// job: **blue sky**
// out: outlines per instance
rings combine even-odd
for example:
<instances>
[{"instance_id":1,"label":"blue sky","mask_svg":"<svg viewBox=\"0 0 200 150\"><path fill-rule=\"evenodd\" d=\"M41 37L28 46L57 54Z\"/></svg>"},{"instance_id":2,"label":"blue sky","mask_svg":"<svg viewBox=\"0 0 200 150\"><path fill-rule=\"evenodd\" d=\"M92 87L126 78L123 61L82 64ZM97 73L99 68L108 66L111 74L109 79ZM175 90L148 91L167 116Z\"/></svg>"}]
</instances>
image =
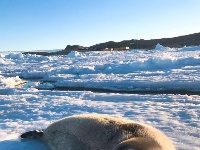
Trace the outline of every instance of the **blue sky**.
<instances>
[{"instance_id":1,"label":"blue sky","mask_svg":"<svg viewBox=\"0 0 200 150\"><path fill-rule=\"evenodd\" d=\"M145 39L171 37L199 32L200 32L200 21L199 17L200 11L200 0L0 0L0 51L23 50L23 51L34 50L63 49L68 45L78 44L85 46L90 46L99 43L109 41L119 41L133 39Z\"/></svg>"}]
</instances>

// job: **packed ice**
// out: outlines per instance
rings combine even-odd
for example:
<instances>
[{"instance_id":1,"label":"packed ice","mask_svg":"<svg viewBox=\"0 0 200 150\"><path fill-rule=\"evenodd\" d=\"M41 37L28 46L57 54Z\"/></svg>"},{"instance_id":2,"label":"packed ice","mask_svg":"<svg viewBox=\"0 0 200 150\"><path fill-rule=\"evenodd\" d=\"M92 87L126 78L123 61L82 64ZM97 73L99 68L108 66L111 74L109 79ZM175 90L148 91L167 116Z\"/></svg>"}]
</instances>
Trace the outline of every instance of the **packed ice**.
<instances>
[{"instance_id":1,"label":"packed ice","mask_svg":"<svg viewBox=\"0 0 200 150\"><path fill-rule=\"evenodd\" d=\"M26 131L38 129L43 129L56 120L75 114L86 113L94 113L107 114L118 117L122 117L149 124L161 130L171 138L177 149L185 150L189 149L196 150L200 147L200 52L200 46L195 46L179 48L170 48L157 44L154 50L145 50L133 49L126 51L98 51L82 52L72 51L67 55L59 56L55 55L45 56L25 54L21 52L0 52L0 150L25 149L39 149L44 150L48 148L41 142L36 140L22 141L19 137L20 134Z\"/></svg>"}]
</instances>

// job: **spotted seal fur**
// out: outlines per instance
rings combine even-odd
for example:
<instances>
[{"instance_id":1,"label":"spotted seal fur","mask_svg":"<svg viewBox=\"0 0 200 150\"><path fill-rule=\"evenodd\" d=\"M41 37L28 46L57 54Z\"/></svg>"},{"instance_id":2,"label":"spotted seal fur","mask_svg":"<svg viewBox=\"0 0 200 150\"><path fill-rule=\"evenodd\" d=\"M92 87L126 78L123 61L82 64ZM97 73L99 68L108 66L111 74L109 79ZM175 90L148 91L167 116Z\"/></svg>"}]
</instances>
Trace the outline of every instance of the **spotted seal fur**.
<instances>
[{"instance_id":1,"label":"spotted seal fur","mask_svg":"<svg viewBox=\"0 0 200 150\"><path fill-rule=\"evenodd\" d=\"M53 123L44 130L40 130L30 131L25 133L21 135L21 138L37 138L45 142L49 146L51 150L175 150L173 144L169 138L164 134L160 131L148 125L140 123L125 119L112 117L107 115L93 114L84 114L80 115L76 115L65 118L57 121Z\"/></svg>"}]
</instances>

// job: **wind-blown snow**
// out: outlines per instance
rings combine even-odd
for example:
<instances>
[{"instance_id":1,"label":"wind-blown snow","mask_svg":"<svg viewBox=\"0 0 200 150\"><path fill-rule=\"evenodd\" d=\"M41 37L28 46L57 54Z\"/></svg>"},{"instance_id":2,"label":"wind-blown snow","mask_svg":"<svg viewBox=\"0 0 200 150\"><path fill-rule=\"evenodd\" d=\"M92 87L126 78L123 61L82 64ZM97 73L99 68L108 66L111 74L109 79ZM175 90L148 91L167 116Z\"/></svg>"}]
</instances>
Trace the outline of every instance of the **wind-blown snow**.
<instances>
[{"instance_id":1,"label":"wind-blown snow","mask_svg":"<svg viewBox=\"0 0 200 150\"><path fill-rule=\"evenodd\" d=\"M157 45L155 50L146 51L140 50L101 52L97 51L91 52L72 52L65 56L48 56L24 55L19 52L8 52L0 53L0 137L0 150L25 149L39 149L44 150L48 148L42 143L35 140L25 141L21 141L18 136L23 132L36 129L44 129L51 123L56 120L70 115L82 113L97 113L108 114L118 117L122 117L150 124L161 130L169 136L174 142L177 149L185 150L189 149L196 150L200 147L200 67L200 47L185 47L177 49L163 47L162 45ZM27 82L26 84L22 86L23 82Z\"/></svg>"}]
</instances>

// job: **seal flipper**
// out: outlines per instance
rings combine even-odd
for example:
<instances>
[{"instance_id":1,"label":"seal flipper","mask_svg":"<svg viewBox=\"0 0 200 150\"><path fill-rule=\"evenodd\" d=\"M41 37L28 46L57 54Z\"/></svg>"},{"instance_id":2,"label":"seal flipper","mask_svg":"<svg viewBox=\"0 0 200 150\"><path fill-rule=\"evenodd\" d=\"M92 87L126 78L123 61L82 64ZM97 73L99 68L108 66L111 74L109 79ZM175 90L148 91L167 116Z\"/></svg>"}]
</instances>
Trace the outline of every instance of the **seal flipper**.
<instances>
[{"instance_id":1,"label":"seal flipper","mask_svg":"<svg viewBox=\"0 0 200 150\"><path fill-rule=\"evenodd\" d=\"M29 131L22 134L20 137L24 139L27 138L41 138L43 135L43 131L45 130L32 130L34 131Z\"/></svg>"},{"instance_id":2,"label":"seal flipper","mask_svg":"<svg viewBox=\"0 0 200 150\"><path fill-rule=\"evenodd\" d=\"M157 142L152 139L151 139L144 137L134 137L136 138L131 138L127 140L123 141L116 146L113 150L130 150L128 149L133 150L163 150L163 149Z\"/></svg>"}]
</instances>

